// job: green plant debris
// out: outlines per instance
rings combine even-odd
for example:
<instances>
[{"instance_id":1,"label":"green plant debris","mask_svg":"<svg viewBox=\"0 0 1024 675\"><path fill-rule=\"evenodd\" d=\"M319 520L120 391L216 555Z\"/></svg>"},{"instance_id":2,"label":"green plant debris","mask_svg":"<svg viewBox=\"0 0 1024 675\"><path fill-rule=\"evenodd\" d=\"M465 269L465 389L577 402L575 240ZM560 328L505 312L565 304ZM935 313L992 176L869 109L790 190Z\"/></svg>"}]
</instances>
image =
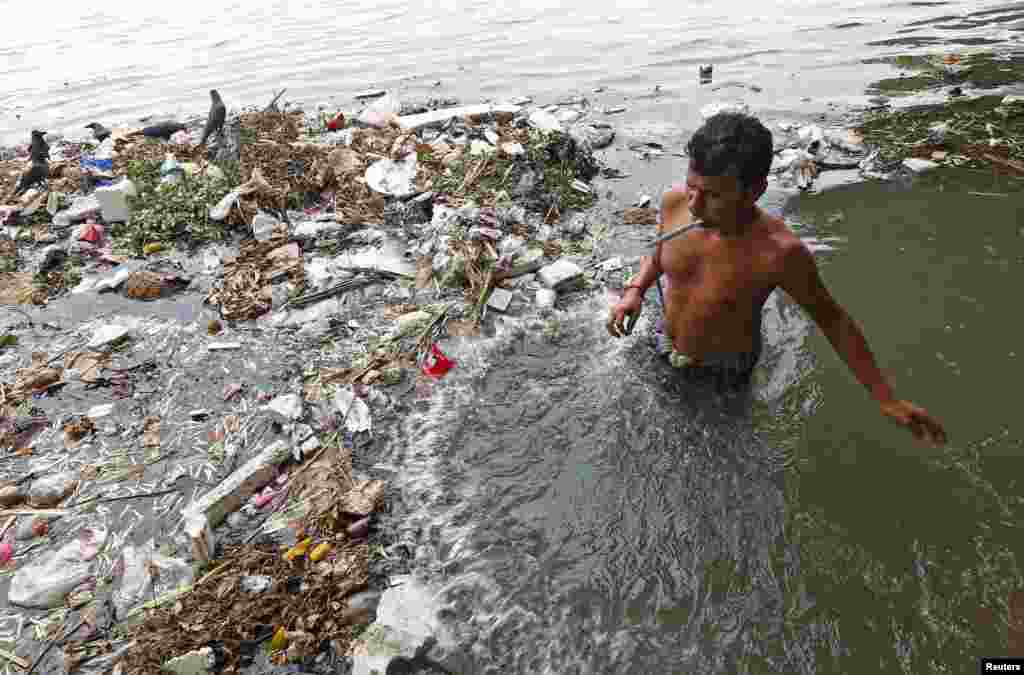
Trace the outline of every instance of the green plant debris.
<instances>
[{"instance_id":1,"label":"green plant debris","mask_svg":"<svg viewBox=\"0 0 1024 675\"><path fill-rule=\"evenodd\" d=\"M921 55L904 55L867 60L866 63L886 63L898 68L909 70L914 74L899 77L882 79L869 86L868 92L889 94L912 93L940 87L967 86L978 88L994 88L1024 81L1024 50L1005 53L984 52L960 56L943 53L936 53Z\"/></svg>"},{"instance_id":2,"label":"green plant debris","mask_svg":"<svg viewBox=\"0 0 1024 675\"><path fill-rule=\"evenodd\" d=\"M434 190L470 199L482 205L491 205L510 202L510 191L514 189L525 172L532 171L538 176L540 189L560 211L589 208L594 202L593 193L576 190L571 183L585 175L575 159L560 159L561 150L569 138L565 135L532 130L525 145L526 157L504 157L496 155L472 157L464 156L454 162L435 179ZM431 162L432 154L424 151L419 154L421 161Z\"/></svg>"},{"instance_id":3,"label":"green plant debris","mask_svg":"<svg viewBox=\"0 0 1024 675\"><path fill-rule=\"evenodd\" d=\"M211 444L207 453L209 462L216 466L222 465L226 457L225 445L224 445L223 441L218 441Z\"/></svg>"},{"instance_id":4,"label":"green plant debris","mask_svg":"<svg viewBox=\"0 0 1024 675\"><path fill-rule=\"evenodd\" d=\"M82 278L82 269L85 263L80 256L68 256L65 263L62 274L63 278L63 283L65 288L73 288L81 282Z\"/></svg>"},{"instance_id":5,"label":"green plant debris","mask_svg":"<svg viewBox=\"0 0 1024 675\"><path fill-rule=\"evenodd\" d=\"M209 211L232 187L232 180L238 180L237 172L225 171L224 179L201 176L183 176L178 183L160 184L160 162L136 160L130 163L126 172L138 191L137 197L130 198L132 213L128 223L114 225L111 233L117 244L135 255L142 256L144 245L157 242L167 244L183 243L193 246L222 239L226 236L225 225L209 220Z\"/></svg>"},{"instance_id":6,"label":"green plant debris","mask_svg":"<svg viewBox=\"0 0 1024 675\"><path fill-rule=\"evenodd\" d=\"M868 145L878 148L883 159L896 159L911 155L927 157L935 150L963 156L966 164L988 164L983 155L989 151L1013 159L1024 159L1024 106L1014 106L1015 110L1008 110L1000 105L1004 96L996 95L963 100L955 100L942 104L918 106L896 111L883 111L868 114L858 130ZM929 139L930 128L943 123L948 125L943 140Z\"/></svg>"},{"instance_id":7,"label":"green plant debris","mask_svg":"<svg viewBox=\"0 0 1024 675\"><path fill-rule=\"evenodd\" d=\"M581 172L577 162L558 158L559 145L569 138L562 134L532 130L526 148L526 154L531 163L543 168L543 189L557 198L556 205L561 212L571 209L586 209L594 203L593 193L576 190L572 185L573 181L580 177Z\"/></svg>"},{"instance_id":8,"label":"green plant debris","mask_svg":"<svg viewBox=\"0 0 1024 675\"><path fill-rule=\"evenodd\" d=\"M543 336L549 341L555 342L562 334L562 328L561 323L558 318L552 317L545 320L542 330Z\"/></svg>"},{"instance_id":9,"label":"green plant debris","mask_svg":"<svg viewBox=\"0 0 1024 675\"><path fill-rule=\"evenodd\" d=\"M258 139L258 135L255 129L242 125L240 129L240 134L239 136L240 144L250 144L255 143Z\"/></svg>"}]
</instances>

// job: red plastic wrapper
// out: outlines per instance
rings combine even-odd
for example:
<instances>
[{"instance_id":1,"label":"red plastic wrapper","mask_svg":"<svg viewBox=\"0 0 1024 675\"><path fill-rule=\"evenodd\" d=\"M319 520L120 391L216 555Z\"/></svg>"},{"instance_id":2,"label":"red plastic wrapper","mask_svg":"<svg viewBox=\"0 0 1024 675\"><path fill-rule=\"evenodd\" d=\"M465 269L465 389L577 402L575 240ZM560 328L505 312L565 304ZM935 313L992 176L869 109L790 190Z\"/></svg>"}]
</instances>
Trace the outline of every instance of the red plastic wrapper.
<instances>
[{"instance_id":1,"label":"red plastic wrapper","mask_svg":"<svg viewBox=\"0 0 1024 675\"><path fill-rule=\"evenodd\" d=\"M101 240L104 234L104 226L94 223L87 223L85 228L83 228L79 237L79 241L85 241L95 243Z\"/></svg>"},{"instance_id":2,"label":"red plastic wrapper","mask_svg":"<svg viewBox=\"0 0 1024 675\"><path fill-rule=\"evenodd\" d=\"M345 117L343 113L339 111L327 124L328 130L335 131L344 127L345 123Z\"/></svg>"},{"instance_id":3,"label":"red plastic wrapper","mask_svg":"<svg viewBox=\"0 0 1024 675\"><path fill-rule=\"evenodd\" d=\"M446 357L436 344L432 344L430 353L424 360L421 367L425 374L435 379L439 379L455 366L455 362Z\"/></svg>"}]
</instances>

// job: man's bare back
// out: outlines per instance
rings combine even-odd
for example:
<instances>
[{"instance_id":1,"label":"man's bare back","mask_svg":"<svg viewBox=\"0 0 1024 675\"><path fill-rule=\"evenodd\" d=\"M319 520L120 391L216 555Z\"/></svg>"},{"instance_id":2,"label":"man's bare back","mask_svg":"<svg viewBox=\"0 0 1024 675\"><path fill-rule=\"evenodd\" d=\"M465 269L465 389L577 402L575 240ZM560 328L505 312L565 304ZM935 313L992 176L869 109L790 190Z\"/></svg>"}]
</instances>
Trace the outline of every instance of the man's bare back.
<instances>
[{"instance_id":1,"label":"man's bare back","mask_svg":"<svg viewBox=\"0 0 1024 675\"><path fill-rule=\"evenodd\" d=\"M711 355L760 351L762 307L772 291L779 285L785 253L798 239L781 220L758 210L747 232L739 236L726 236L714 228L697 228L659 247L659 266L663 272L662 285L665 295L667 328L677 351L699 360ZM661 221L659 233L691 223L686 190L684 186L664 194Z\"/></svg>"}]
</instances>

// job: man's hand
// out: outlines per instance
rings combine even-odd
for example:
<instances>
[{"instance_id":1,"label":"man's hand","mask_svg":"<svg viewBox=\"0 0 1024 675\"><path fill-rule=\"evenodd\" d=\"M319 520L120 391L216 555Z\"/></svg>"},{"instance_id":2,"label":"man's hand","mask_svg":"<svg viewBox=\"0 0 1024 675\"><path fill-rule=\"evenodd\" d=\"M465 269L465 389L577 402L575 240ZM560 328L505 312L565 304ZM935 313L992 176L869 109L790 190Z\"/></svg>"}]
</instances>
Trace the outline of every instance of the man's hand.
<instances>
[{"instance_id":1,"label":"man's hand","mask_svg":"<svg viewBox=\"0 0 1024 675\"><path fill-rule=\"evenodd\" d=\"M631 314L640 312L643 300L643 296L637 288L636 287L626 288L622 299L612 308L610 317L606 324L609 334L615 337L622 337L628 334L625 324L627 317Z\"/></svg>"},{"instance_id":2,"label":"man's hand","mask_svg":"<svg viewBox=\"0 0 1024 675\"><path fill-rule=\"evenodd\" d=\"M883 415L910 429L914 437L919 441L925 441L934 446L943 445L947 442L947 435L940 422L923 409L906 400L893 400L880 404L880 408Z\"/></svg>"}]
</instances>

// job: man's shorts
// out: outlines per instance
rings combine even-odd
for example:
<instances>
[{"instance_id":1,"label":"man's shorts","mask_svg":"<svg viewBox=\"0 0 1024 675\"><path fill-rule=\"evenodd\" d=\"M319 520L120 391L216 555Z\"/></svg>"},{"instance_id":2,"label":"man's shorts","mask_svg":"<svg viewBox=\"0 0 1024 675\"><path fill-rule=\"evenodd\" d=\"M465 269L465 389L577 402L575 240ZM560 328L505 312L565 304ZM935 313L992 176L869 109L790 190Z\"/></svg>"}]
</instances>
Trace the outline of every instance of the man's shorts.
<instances>
[{"instance_id":1,"label":"man's shorts","mask_svg":"<svg viewBox=\"0 0 1024 675\"><path fill-rule=\"evenodd\" d=\"M750 352L716 354L697 360L675 350L670 336L667 331L667 324L659 288L655 301L657 309L652 332L652 346L656 352L688 378L707 379L733 384L740 384L749 382L752 373L760 357L760 348Z\"/></svg>"}]
</instances>

